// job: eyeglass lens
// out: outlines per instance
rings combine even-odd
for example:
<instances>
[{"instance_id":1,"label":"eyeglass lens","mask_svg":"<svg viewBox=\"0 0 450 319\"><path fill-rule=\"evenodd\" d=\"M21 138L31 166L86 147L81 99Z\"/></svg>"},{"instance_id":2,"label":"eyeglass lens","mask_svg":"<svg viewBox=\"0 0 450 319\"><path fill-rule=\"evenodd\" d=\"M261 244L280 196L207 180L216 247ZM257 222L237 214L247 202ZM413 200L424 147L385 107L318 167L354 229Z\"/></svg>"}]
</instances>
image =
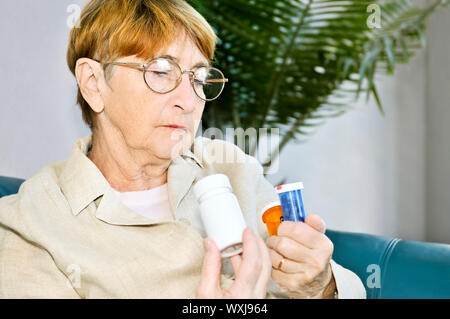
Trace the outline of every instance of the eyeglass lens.
<instances>
[{"instance_id":1,"label":"eyeglass lens","mask_svg":"<svg viewBox=\"0 0 450 319\"><path fill-rule=\"evenodd\" d=\"M168 59L163 58L159 58L150 62L146 69L145 76L146 83L153 90L160 93L166 93L174 89L178 84L181 79L182 74L179 68L175 63ZM212 100L218 97L221 93L225 84L224 76L218 69L207 67L200 67L195 69L192 81L193 87L196 94L203 100Z\"/></svg>"}]
</instances>

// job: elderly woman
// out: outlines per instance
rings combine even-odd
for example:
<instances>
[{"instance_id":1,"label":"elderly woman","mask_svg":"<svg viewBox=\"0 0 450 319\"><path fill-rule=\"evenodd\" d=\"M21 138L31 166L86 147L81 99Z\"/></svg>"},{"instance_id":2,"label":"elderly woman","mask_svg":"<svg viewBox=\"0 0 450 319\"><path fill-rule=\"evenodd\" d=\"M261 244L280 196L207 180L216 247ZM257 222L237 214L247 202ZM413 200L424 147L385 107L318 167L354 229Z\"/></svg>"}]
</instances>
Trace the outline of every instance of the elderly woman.
<instances>
[{"instance_id":1,"label":"elderly woman","mask_svg":"<svg viewBox=\"0 0 450 319\"><path fill-rule=\"evenodd\" d=\"M219 96L227 80L219 70L211 67L217 37L206 21L183 0L91 0L83 10L78 28L72 29L67 57L69 67L76 77L78 85L78 99L85 122L91 127L92 135L76 141L69 159L45 167L21 186L18 194L0 199L0 296L4 298L18 297L49 298L260 298L269 297L298 298L365 298L365 290L358 276L332 261L333 244L324 234L325 227L319 215L309 215L305 223L282 222L277 235L269 238L261 217L263 208L279 199L273 187L263 176L262 167L232 144L223 141L198 138L194 139L206 102ZM227 174L249 227L243 232L243 253L223 260L214 241L207 238L192 187L197 180L213 172ZM235 155L235 162L217 161L219 150Z\"/></svg>"}]
</instances>

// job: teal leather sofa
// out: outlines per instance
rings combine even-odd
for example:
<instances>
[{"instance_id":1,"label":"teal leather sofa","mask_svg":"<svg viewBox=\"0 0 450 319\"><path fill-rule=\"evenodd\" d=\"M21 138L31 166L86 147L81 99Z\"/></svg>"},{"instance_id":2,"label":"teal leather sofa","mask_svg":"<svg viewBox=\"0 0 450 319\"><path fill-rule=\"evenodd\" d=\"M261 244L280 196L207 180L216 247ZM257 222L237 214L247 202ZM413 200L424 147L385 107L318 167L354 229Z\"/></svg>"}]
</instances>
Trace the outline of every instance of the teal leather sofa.
<instances>
[{"instance_id":1,"label":"teal leather sofa","mask_svg":"<svg viewBox=\"0 0 450 319\"><path fill-rule=\"evenodd\" d=\"M450 245L446 244L419 242L360 233L356 233L328 230L326 234L334 244L333 260L356 273L365 285L368 299L424 298L428 299L435 298L450 299ZM23 180L14 178L0 177L0 198L17 192Z\"/></svg>"}]
</instances>

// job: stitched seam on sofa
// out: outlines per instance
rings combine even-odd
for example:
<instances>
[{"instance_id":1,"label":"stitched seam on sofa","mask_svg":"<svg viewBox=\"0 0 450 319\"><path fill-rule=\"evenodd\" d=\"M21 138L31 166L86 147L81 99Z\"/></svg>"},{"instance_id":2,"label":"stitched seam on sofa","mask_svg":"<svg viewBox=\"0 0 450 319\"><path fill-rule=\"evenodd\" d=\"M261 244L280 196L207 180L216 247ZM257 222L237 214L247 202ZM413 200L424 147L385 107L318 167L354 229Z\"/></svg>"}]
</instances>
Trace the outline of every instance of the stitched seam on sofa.
<instances>
[{"instance_id":1,"label":"stitched seam on sofa","mask_svg":"<svg viewBox=\"0 0 450 319\"><path fill-rule=\"evenodd\" d=\"M385 251L384 252L380 262L380 269L382 270L381 277L381 283L380 288L376 297L378 300L382 294L382 292L384 284L384 280L387 269L388 263L393 251L396 246L401 240L402 239L397 238L393 238L389 243Z\"/></svg>"}]
</instances>

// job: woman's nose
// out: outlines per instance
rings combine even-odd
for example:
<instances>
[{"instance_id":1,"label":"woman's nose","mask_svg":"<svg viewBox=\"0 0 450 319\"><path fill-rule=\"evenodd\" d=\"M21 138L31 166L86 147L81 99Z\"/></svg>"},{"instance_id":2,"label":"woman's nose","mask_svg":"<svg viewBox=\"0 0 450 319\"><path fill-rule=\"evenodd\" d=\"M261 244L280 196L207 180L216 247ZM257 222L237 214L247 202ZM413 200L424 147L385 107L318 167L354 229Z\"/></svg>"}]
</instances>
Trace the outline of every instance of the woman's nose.
<instances>
[{"instance_id":1,"label":"woman's nose","mask_svg":"<svg viewBox=\"0 0 450 319\"><path fill-rule=\"evenodd\" d=\"M200 98L196 94L192 85L191 82L192 73L184 72L181 78L181 82L174 92L178 96L180 100L177 105L181 106L184 110L189 112L194 110L195 106L200 102Z\"/></svg>"}]
</instances>

